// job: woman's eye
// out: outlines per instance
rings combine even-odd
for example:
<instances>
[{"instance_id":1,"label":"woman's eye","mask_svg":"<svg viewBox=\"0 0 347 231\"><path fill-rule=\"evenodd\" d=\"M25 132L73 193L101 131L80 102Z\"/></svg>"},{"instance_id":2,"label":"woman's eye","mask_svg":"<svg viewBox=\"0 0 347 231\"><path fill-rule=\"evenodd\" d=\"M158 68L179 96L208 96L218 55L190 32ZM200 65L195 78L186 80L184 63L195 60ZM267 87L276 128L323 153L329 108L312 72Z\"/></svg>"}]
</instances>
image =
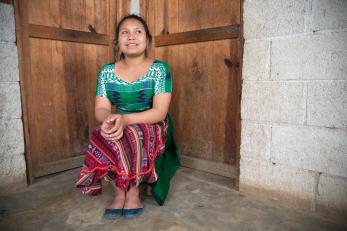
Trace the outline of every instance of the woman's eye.
<instances>
[{"instance_id":1,"label":"woman's eye","mask_svg":"<svg viewBox=\"0 0 347 231\"><path fill-rule=\"evenodd\" d=\"M137 31L138 35L139 34L143 32L140 30Z\"/></svg>"},{"instance_id":2,"label":"woman's eye","mask_svg":"<svg viewBox=\"0 0 347 231\"><path fill-rule=\"evenodd\" d=\"M127 31L122 31L121 34L127 34L129 32Z\"/></svg>"}]
</instances>

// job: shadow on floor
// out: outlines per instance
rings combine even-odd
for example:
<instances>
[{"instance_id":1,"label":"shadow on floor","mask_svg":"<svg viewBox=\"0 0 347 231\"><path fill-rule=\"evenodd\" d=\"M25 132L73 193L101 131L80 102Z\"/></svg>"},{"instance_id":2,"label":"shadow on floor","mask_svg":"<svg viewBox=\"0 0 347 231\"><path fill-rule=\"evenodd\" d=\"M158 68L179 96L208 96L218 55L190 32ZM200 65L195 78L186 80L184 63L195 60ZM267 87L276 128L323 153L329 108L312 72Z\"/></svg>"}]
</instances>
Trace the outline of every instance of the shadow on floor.
<instances>
[{"instance_id":1,"label":"shadow on floor","mask_svg":"<svg viewBox=\"0 0 347 231\"><path fill-rule=\"evenodd\" d=\"M40 179L34 184L21 191L5 196L0 197L0 230L47 230L51 231L56 230L96 230L100 231L107 230L124 230L183 231L246 230L347 230L347 227L322 218L314 214L304 213L293 209L281 207L249 198L242 195L233 188L233 182L228 178L186 168L181 168L173 180L170 193L164 206L158 206L151 196L144 195L143 200L145 211L140 217L132 220L126 220L122 218L111 221L102 218L105 206L111 201L113 193L110 185L104 183L104 190L103 195L95 197L82 196L72 185L77 175L78 169L68 171Z\"/></svg>"}]
</instances>

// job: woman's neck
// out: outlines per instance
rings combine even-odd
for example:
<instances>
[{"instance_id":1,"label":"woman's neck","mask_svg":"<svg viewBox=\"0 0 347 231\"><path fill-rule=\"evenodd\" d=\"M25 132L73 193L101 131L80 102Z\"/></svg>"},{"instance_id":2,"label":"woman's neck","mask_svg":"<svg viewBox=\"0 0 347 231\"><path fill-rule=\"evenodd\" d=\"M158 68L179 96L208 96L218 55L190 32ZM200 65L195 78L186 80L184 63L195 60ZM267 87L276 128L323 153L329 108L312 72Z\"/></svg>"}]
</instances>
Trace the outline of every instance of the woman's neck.
<instances>
[{"instance_id":1,"label":"woman's neck","mask_svg":"<svg viewBox=\"0 0 347 231\"><path fill-rule=\"evenodd\" d=\"M137 66L142 64L146 61L147 57L145 56L139 56L137 57L124 57L123 61L126 66Z\"/></svg>"}]
</instances>

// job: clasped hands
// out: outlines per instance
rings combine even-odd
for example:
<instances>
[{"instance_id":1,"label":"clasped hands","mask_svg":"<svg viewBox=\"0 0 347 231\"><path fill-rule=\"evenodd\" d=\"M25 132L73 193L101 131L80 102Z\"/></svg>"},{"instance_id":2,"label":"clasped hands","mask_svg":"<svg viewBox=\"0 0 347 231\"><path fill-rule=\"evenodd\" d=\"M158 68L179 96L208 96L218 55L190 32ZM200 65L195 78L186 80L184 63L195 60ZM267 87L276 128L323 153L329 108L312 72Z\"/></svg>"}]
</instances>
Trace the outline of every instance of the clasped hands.
<instances>
[{"instance_id":1,"label":"clasped hands","mask_svg":"<svg viewBox=\"0 0 347 231\"><path fill-rule=\"evenodd\" d=\"M119 114L110 114L110 115L106 117L101 126L101 135L107 140L111 141L115 141L121 139L123 135L123 132L127 124L125 120L123 115Z\"/></svg>"}]
</instances>

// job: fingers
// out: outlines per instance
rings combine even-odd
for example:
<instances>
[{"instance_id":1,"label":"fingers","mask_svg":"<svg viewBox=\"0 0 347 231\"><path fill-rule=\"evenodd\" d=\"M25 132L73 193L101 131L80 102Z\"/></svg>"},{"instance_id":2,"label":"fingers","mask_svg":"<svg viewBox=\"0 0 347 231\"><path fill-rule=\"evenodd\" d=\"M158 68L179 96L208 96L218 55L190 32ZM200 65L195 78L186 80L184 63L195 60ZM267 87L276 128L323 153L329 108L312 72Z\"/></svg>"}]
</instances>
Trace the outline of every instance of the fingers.
<instances>
[{"instance_id":1,"label":"fingers","mask_svg":"<svg viewBox=\"0 0 347 231\"><path fill-rule=\"evenodd\" d=\"M109 133L107 132L111 129L111 125L105 121L101 124L101 131L105 132L103 133Z\"/></svg>"},{"instance_id":2,"label":"fingers","mask_svg":"<svg viewBox=\"0 0 347 231\"><path fill-rule=\"evenodd\" d=\"M120 129L115 132L111 133L105 132L101 130L100 132L103 137L107 140L111 141L115 141L121 139L123 136L123 130L122 128Z\"/></svg>"},{"instance_id":3,"label":"fingers","mask_svg":"<svg viewBox=\"0 0 347 231\"><path fill-rule=\"evenodd\" d=\"M123 131L125 127L125 125L121 115L117 114L111 114L113 115L109 115L104 121L101 126L101 134L106 140L115 141L121 139L123 135Z\"/></svg>"},{"instance_id":4,"label":"fingers","mask_svg":"<svg viewBox=\"0 0 347 231\"><path fill-rule=\"evenodd\" d=\"M123 131L124 129L125 128L121 127L113 133L112 134L108 134L108 138L112 140L116 140L120 139L123 135Z\"/></svg>"},{"instance_id":5,"label":"fingers","mask_svg":"<svg viewBox=\"0 0 347 231\"><path fill-rule=\"evenodd\" d=\"M114 125L111 129L107 130L108 135L109 134L112 134L116 132L119 128L118 128L115 126Z\"/></svg>"},{"instance_id":6,"label":"fingers","mask_svg":"<svg viewBox=\"0 0 347 231\"><path fill-rule=\"evenodd\" d=\"M124 130L120 128L124 127L124 125L122 119L123 118L120 118L115 121L115 126L114 127L116 131L120 130Z\"/></svg>"},{"instance_id":7,"label":"fingers","mask_svg":"<svg viewBox=\"0 0 347 231\"><path fill-rule=\"evenodd\" d=\"M112 128L105 132L108 132L109 134L112 133L116 132L120 130L123 130L125 126L124 121L121 115L117 115L117 118L114 120L113 120L113 124ZM113 119L115 118L111 118Z\"/></svg>"},{"instance_id":8,"label":"fingers","mask_svg":"<svg viewBox=\"0 0 347 231\"><path fill-rule=\"evenodd\" d=\"M123 132L119 132L121 133L118 135L113 135L115 136L111 135L113 136L104 137L105 139L111 141L115 142L119 140L123 137Z\"/></svg>"},{"instance_id":9,"label":"fingers","mask_svg":"<svg viewBox=\"0 0 347 231\"><path fill-rule=\"evenodd\" d=\"M121 137L123 133L123 129L119 128L121 129L118 129L115 133L115 137Z\"/></svg>"},{"instance_id":10,"label":"fingers","mask_svg":"<svg viewBox=\"0 0 347 231\"><path fill-rule=\"evenodd\" d=\"M113 124L114 125L107 130L105 132L109 134L112 134L121 129L122 123L118 121L121 119L117 119L114 124L113 122Z\"/></svg>"},{"instance_id":11,"label":"fingers","mask_svg":"<svg viewBox=\"0 0 347 231\"><path fill-rule=\"evenodd\" d=\"M117 132L115 138L112 140L115 141L120 140L123 136L124 132L123 134L123 130L119 130L121 131Z\"/></svg>"},{"instance_id":12,"label":"fingers","mask_svg":"<svg viewBox=\"0 0 347 231\"><path fill-rule=\"evenodd\" d=\"M109 139L108 136L109 135L101 130L100 133L107 141Z\"/></svg>"},{"instance_id":13,"label":"fingers","mask_svg":"<svg viewBox=\"0 0 347 231\"><path fill-rule=\"evenodd\" d=\"M114 119L111 115L107 117L103 122L101 126L101 130L105 132L103 133L112 133L116 130L113 129L115 122L114 124Z\"/></svg>"},{"instance_id":14,"label":"fingers","mask_svg":"<svg viewBox=\"0 0 347 231\"><path fill-rule=\"evenodd\" d=\"M108 116L105 120L106 123L112 124L118 119L120 115L118 114L112 114Z\"/></svg>"}]
</instances>

